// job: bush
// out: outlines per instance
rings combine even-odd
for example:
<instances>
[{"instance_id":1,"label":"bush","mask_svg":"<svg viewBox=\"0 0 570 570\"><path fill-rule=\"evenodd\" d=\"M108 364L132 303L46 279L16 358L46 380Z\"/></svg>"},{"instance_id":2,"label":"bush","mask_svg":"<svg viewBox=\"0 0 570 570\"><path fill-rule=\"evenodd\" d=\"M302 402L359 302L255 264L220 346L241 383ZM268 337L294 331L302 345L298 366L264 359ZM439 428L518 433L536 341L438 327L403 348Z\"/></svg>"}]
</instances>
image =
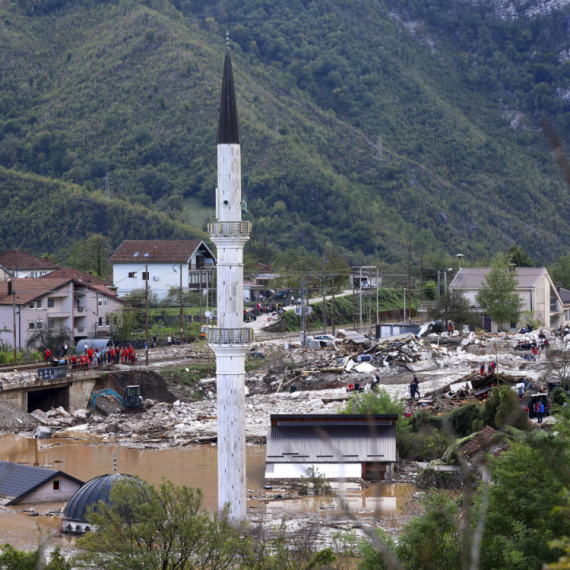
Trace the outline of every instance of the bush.
<instances>
[{"instance_id":1,"label":"bush","mask_svg":"<svg viewBox=\"0 0 570 570\"><path fill-rule=\"evenodd\" d=\"M482 410L481 404L477 403L470 403L461 406L453 410L448 416L449 422L455 436L460 438L465 437L476 431Z\"/></svg>"}]
</instances>

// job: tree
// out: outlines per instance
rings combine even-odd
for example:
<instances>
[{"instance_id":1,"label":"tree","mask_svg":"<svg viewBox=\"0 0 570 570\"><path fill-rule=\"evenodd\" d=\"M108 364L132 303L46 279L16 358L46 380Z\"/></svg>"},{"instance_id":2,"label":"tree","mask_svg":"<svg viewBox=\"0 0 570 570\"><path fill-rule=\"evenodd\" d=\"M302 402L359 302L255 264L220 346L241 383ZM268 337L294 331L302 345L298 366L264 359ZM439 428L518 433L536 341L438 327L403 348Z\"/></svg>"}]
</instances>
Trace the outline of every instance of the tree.
<instances>
[{"instance_id":1,"label":"tree","mask_svg":"<svg viewBox=\"0 0 570 570\"><path fill-rule=\"evenodd\" d=\"M463 292L457 289L448 289L444 294L440 303L440 308L438 318L443 318L451 321L457 325L468 324L475 324L479 322L479 317L471 308L469 301Z\"/></svg>"},{"instance_id":2,"label":"tree","mask_svg":"<svg viewBox=\"0 0 570 570\"><path fill-rule=\"evenodd\" d=\"M557 262L552 265L549 269L549 272L553 281L556 286L558 286L569 289L570 287L570 255L564 255L559 258Z\"/></svg>"},{"instance_id":3,"label":"tree","mask_svg":"<svg viewBox=\"0 0 570 570\"><path fill-rule=\"evenodd\" d=\"M37 329L29 336L27 344L28 347L35 347L44 350L48 347L54 355L58 353L65 341L71 343L72 337L72 331L67 327L58 327L51 328L47 328Z\"/></svg>"},{"instance_id":4,"label":"tree","mask_svg":"<svg viewBox=\"0 0 570 570\"><path fill-rule=\"evenodd\" d=\"M525 251L521 247L516 245L512 245L507 252L507 258L509 263L513 263L518 267L535 267L535 263Z\"/></svg>"},{"instance_id":5,"label":"tree","mask_svg":"<svg viewBox=\"0 0 570 570\"><path fill-rule=\"evenodd\" d=\"M548 543L555 538L567 534L570 528L567 520L552 511L564 503L562 491L570 485L570 459L568 438L545 432L532 433L515 435L508 451L499 456L490 466L492 484L490 488L490 500L482 546L481 569L488 570L500 568L506 570L539 570L546 563L555 561L560 554L560 550L551 550Z\"/></svg>"},{"instance_id":6,"label":"tree","mask_svg":"<svg viewBox=\"0 0 570 570\"><path fill-rule=\"evenodd\" d=\"M36 570L41 567L44 570L72 570L73 566L65 558L61 553L59 547L56 547L54 551L50 554L50 559L47 564L42 565L41 560L45 558L43 551L45 545L42 543L38 549L30 552L20 551L8 544L4 544L0 546L0 570Z\"/></svg>"},{"instance_id":7,"label":"tree","mask_svg":"<svg viewBox=\"0 0 570 570\"><path fill-rule=\"evenodd\" d=\"M498 326L504 323L517 322L523 304L522 300L516 291L517 285L516 271L511 268L507 257L503 255L498 255L493 262L491 270L485 279L485 283L477 294L476 299L479 305L484 308L487 313Z\"/></svg>"},{"instance_id":8,"label":"tree","mask_svg":"<svg viewBox=\"0 0 570 570\"><path fill-rule=\"evenodd\" d=\"M90 234L85 240L76 243L68 249L67 256L67 261L70 266L83 271L90 272L97 277L102 278L109 278L112 272L111 266L109 260L112 253L112 249L108 238L101 234Z\"/></svg>"},{"instance_id":9,"label":"tree","mask_svg":"<svg viewBox=\"0 0 570 570\"><path fill-rule=\"evenodd\" d=\"M80 566L105 570L149 568L171 570L219 570L232 567L242 549L239 532L229 524L225 512L220 515L211 513L205 509L201 490L185 487L178 487L166 480L156 487L139 480L122 479L116 482L111 491L109 504L100 503L88 513L88 522L98 530L78 540L78 545L86 551L76 561Z\"/></svg>"},{"instance_id":10,"label":"tree","mask_svg":"<svg viewBox=\"0 0 570 570\"><path fill-rule=\"evenodd\" d=\"M140 321L143 316L139 308L127 305L122 307L117 311L111 313L107 313L105 318L107 323L109 323L109 328L110 334L113 339L118 339L128 341L136 329L140 328L141 324Z\"/></svg>"}]
</instances>

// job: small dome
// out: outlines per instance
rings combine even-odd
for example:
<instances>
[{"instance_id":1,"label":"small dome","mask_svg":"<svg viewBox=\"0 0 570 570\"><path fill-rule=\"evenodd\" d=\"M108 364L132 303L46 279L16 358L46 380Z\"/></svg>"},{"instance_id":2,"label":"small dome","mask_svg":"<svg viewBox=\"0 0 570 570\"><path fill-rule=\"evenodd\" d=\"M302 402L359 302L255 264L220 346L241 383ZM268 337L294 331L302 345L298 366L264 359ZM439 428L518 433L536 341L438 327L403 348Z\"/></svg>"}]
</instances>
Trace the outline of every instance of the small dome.
<instances>
[{"instance_id":1,"label":"small dome","mask_svg":"<svg viewBox=\"0 0 570 570\"><path fill-rule=\"evenodd\" d=\"M64 524L64 530L67 529L67 523L74 522L87 523L87 509L101 501L109 505L110 499L110 492L115 482L122 479L131 479L139 482L138 477L122 474L109 474L93 478L80 488L75 493L69 501L66 507L62 520Z\"/></svg>"}]
</instances>

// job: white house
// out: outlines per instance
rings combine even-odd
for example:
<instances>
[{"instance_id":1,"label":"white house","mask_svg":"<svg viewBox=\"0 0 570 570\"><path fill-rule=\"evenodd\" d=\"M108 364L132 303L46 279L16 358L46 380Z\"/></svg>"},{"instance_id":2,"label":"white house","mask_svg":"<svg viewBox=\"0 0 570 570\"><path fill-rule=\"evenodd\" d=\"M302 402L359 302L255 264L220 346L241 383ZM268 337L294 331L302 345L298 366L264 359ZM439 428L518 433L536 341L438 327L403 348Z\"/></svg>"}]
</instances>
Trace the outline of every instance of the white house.
<instances>
[{"instance_id":1,"label":"white house","mask_svg":"<svg viewBox=\"0 0 570 570\"><path fill-rule=\"evenodd\" d=\"M566 321L563 301L546 268L542 267L534 268L522 267L516 269L517 291L523 302L522 311L531 311L534 319L546 327L553 328L564 325ZM491 268L461 268L449 286L450 289L462 291L469 301L471 307L482 314L482 327L489 332L497 332L499 326L508 326L513 330L518 323L504 323L500 324L493 322L489 316L484 314L484 309L477 304L476 295L486 283L486 276L491 272Z\"/></svg>"},{"instance_id":2,"label":"white house","mask_svg":"<svg viewBox=\"0 0 570 570\"><path fill-rule=\"evenodd\" d=\"M202 240L124 240L110 259L113 269L113 282L121 297L135 290L145 288L145 283L147 276L149 281L149 288L161 298L167 295L171 287L178 289L180 285L180 272L182 268L182 289L199 290L204 290L212 286L216 259L212 252Z\"/></svg>"},{"instance_id":3,"label":"white house","mask_svg":"<svg viewBox=\"0 0 570 570\"><path fill-rule=\"evenodd\" d=\"M115 292L95 281L85 281L68 277L59 278L46 276L38 279L30 278L22 278L0 283L0 330L0 342L13 347L14 342L13 321L15 300L16 324L16 345L19 350L25 348L30 338L38 329L66 327L70 329L74 344L83 338L92 338L109 333L109 326L106 316L122 307L123 303L118 298ZM9 292L9 283L12 287L12 293Z\"/></svg>"},{"instance_id":4,"label":"white house","mask_svg":"<svg viewBox=\"0 0 570 570\"><path fill-rule=\"evenodd\" d=\"M30 504L60 502L68 501L79 489L83 484L83 482L61 471L9 462L10 461L0 461L0 505Z\"/></svg>"},{"instance_id":5,"label":"white house","mask_svg":"<svg viewBox=\"0 0 570 570\"><path fill-rule=\"evenodd\" d=\"M22 251L14 250L8 250L0 253L0 280L5 280L10 277L23 278L39 278L61 267L49 261L49 258L42 259Z\"/></svg>"}]
</instances>

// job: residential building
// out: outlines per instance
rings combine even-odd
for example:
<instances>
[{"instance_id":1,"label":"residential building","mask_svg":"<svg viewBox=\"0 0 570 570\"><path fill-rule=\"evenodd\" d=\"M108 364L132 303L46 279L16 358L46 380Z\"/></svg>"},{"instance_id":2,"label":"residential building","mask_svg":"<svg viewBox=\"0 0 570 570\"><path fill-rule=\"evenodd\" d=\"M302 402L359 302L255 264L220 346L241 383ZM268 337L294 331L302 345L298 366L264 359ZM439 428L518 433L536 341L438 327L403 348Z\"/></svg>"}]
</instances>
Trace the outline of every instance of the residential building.
<instances>
[{"instance_id":1,"label":"residential building","mask_svg":"<svg viewBox=\"0 0 570 570\"><path fill-rule=\"evenodd\" d=\"M0 505L7 506L16 505L61 502L66 502L79 490L83 482L61 471L40 467L36 467L0 460Z\"/></svg>"},{"instance_id":2,"label":"residential building","mask_svg":"<svg viewBox=\"0 0 570 570\"><path fill-rule=\"evenodd\" d=\"M39 278L61 267L49 261L47 257L43 259L22 251L14 250L8 250L0 253L0 279L5 280L10 277L23 278Z\"/></svg>"},{"instance_id":3,"label":"residential building","mask_svg":"<svg viewBox=\"0 0 570 570\"><path fill-rule=\"evenodd\" d=\"M533 268L523 267L515 269L517 284L516 290L522 301L522 311L531 311L533 319L537 321L543 326L551 328L558 327L566 322L563 302L558 291L545 267L539 267ZM482 318L481 327L490 332L497 332L499 327L512 329L516 329L517 323L495 323L478 303L476 298L478 293L486 283L486 278L491 272L492 268L461 268L449 286L450 290L459 290L466 296L472 309L480 313Z\"/></svg>"},{"instance_id":4,"label":"residential building","mask_svg":"<svg viewBox=\"0 0 570 570\"><path fill-rule=\"evenodd\" d=\"M265 478L286 479L306 477L311 467L329 479L355 478L360 479L381 479L390 473L392 466L397 460L395 426L398 416L390 414L374 415L370 416L337 414L293 414L289 415L271 415L271 425L268 431L267 442Z\"/></svg>"},{"instance_id":5,"label":"residential building","mask_svg":"<svg viewBox=\"0 0 570 570\"><path fill-rule=\"evenodd\" d=\"M14 292L9 295L8 282L0 282L0 330L0 341L5 345L14 345L13 319L16 312L16 345L18 349L26 348L31 336L39 329L68 327L75 343L84 338L90 338L109 334L108 314L116 311L124 304L117 298L117 294L103 285L76 280L72 278L20 278L11 280Z\"/></svg>"},{"instance_id":6,"label":"residential building","mask_svg":"<svg viewBox=\"0 0 570 570\"><path fill-rule=\"evenodd\" d=\"M270 291L269 282L279 276L279 274L273 271L270 265L257 262L252 272L249 273L249 279L244 277L244 300L248 302L251 301L257 301L260 295L269 291Z\"/></svg>"},{"instance_id":7,"label":"residential building","mask_svg":"<svg viewBox=\"0 0 570 570\"><path fill-rule=\"evenodd\" d=\"M180 269L182 269L182 289L199 290L205 290L213 286L213 280L216 258L204 241L200 240L124 240L110 259L113 269L113 283L121 297L137 289L144 289L148 276L149 287L160 298L166 296L172 287L178 289L180 285ZM148 265L148 275L146 269Z\"/></svg>"}]
</instances>

